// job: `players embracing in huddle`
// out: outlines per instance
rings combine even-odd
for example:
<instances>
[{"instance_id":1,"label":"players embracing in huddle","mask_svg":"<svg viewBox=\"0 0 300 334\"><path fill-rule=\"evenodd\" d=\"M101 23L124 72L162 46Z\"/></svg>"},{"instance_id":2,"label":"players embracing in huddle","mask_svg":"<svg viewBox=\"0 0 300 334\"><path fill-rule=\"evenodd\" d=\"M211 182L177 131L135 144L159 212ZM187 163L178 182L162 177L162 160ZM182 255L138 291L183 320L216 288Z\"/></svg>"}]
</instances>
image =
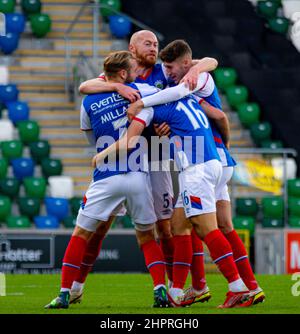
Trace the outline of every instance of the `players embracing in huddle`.
<instances>
[{"instance_id":1,"label":"players embracing in huddle","mask_svg":"<svg viewBox=\"0 0 300 334\"><path fill-rule=\"evenodd\" d=\"M255 279L243 244L231 225L230 202L227 186L235 163L227 149L229 137L228 120L222 111L217 91L212 78L207 72L216 68L216 62L209 58L193 62L190 47L182 40L171 42L161 53L163 65L157 64L158 43L155 35L149 31L140 31L132 36L129 47L131 53L122 51L112 54L106 59L104 69L105 75L81 85L82 92L91 94L84 99L81 114L81 127L87 131L89 141L97 144L99 154L93 159L97 165L92 182L85 196L85 200L77 219L77 225L65 254L62 271L62 288L59 296L45 307L50 308L67 308L69 303L81 301L85 278L97 257L104 237L115 214L121 214L124 202L135 224L138 242L145 256L145 261L154 283L154 307L183 306L210 299L210 293L205 280L202 239L206 244L213 260L229 283L229 291L222 308L248 306L264 300L264 296ZM142 133L149 125L159 133L169 134L174 145L174 156L179 172L180 193L172 218L172 234L170 219L173 211L171 206L173 194L171 177L169 171L147 172L147 168L137 171L131 170L127 164L125 170L121 170L121 157L128 157L135 152L131 141ZM118 166L112 171L102 171L100 163L114 150L118 150ZM104 135L112 136L116 143L105 149L99 143ZM115 117L104 126L100 120L104 112L115 112ZM128 103L136 101L141 95L142 99L133 104L128 110L133 119L128 127L126 113ZM189 269L192 275L192 287L183 290ZM155 222L161 248L155 243L153 226ZM164 279L166 267L169 281L169 289L167 293ZM154 87L164 88L168 85L175 86L159 92ZM167 193L169 207L162 206ZM118 93L117 101L112 99L113 92ZM128 184L137 185L129 190ZM120 130L128 128L125 135ZM135 84L124 84L135 80ZM200 148L196 145L200 137ZM183 79L184 83L175 87ZM187 137L191 142L185 144ZM114 187L122 183L123 187ZM136 78L138 71L142 73Z\"/></svg>"}]
</instances>

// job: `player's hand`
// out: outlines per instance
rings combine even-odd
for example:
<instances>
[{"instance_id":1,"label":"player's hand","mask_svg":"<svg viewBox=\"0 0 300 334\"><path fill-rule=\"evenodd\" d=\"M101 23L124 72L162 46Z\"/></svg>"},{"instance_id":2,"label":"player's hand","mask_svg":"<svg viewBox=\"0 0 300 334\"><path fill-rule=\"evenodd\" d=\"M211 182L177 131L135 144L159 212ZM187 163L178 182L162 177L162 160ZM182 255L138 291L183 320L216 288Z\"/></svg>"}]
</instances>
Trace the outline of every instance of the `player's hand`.
<instances>
[{"instance_id":1,"label":"player's hand","mask_svg":"<svg viewBox=\"0 0 300 334\"><path fill-rule=\"evenodd\" d=\"M198 79L199 75L198 71L194 66L192 67L191 67L187 74L181 79L180 83L185 83L186 86L189 87L189 90L194 90L197 86Z\"/></svg>"},{"instance_id":2,"label":"player's hand","mask_svg":"<svg viewBox=\"0 0 300 334\"><path fill-rule=\"evenodd\" d=\"M230 148L230 142L228 141L226 142L224 142L225 147L229 150Z\"/></svg>"},{"instance_id":3,"label":"player's hand","mask_svg":"<svg viewBox=\"0 0 300 334\"><path fill-rule=\"evenodd\" d=\"M92 167L95 168L96 168L97 164L97 155L99 154L94 155L94 157L92 159Z\"/></svg>"},{"instance_id":4,"label":"player's hand","mask_svg":"<svg viewBox=\"0 0 300 334\"><path fill-rule=\"evenodd\" d=\"M141 110L142 110L144 106L142 101L140 100L139 100L135 102L131 104L130 104L127 110L127 116L130 122Z\"/></svg>"},{"instance_id":5,"label":"player's hand","mask_svg":"<svg viewBox=\"0 0 300 334\"><path fill-rule=\"evenodd\" d=\"M171 132L170 129L169 125L165 122L163 122L163 123L159 125L160 124L154 124L154 129L156 134L160 137L165 136L169 136Z\"/></svg>"},{"instance_id":6,"label":"player's hand","mask_svg":"<svg viewBox=\"0 0 300 334\"><path fill-rule=\"evenodd\" d=\"M132 103L140 99L140 95L138 91L139 90L134 89L131 87L127 86L123 84L118 84L117 87L117 92L126 99L127 99Z\"/></svg>"}]
</instances>

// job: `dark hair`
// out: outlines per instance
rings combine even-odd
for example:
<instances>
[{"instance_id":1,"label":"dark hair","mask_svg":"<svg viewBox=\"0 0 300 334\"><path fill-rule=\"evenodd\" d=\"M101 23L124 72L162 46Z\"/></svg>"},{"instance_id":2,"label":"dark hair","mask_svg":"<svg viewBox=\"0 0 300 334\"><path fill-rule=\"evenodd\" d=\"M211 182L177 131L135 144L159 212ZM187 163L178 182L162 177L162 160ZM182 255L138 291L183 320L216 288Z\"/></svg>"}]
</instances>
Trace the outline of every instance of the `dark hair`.
<instances>
[{"instance_id":1,"label":"dark hair","mask_svg":"<svg viewBox=\"0 0 300 334\"><path fill-rule=\"evenodd\" d=\"M179 58L188 54L192 57L192 51L190 47L186 41L179 39L180 40L175 40L167 45L166 47L161 50L159 55L162 61L165 62L172 62Z\"/></svg>"},{"instance_id":2,"label":"dark hair","mask_svg":"<svg viewBox=\"0 0 300 334\"><path fill-rule=\"evenodd\" d=\"M105 58L103 66L105 75L110 78L116 76L117 73L121 70L123 70L130 71L131 65L129 60L134 59L132 55L129 51L118 51L109 54L108 57Z\"/></svg>"}]
</instances>

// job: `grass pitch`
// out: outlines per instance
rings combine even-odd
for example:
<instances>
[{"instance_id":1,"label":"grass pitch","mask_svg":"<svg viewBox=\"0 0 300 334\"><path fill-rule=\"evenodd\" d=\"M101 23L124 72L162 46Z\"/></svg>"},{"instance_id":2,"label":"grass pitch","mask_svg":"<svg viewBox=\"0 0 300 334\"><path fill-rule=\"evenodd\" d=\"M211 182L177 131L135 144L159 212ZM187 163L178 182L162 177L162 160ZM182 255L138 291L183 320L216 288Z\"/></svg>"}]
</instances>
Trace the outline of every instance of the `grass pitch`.
<instances>
[{"instance_id":1,"label":"grass pitch","mask_svg":"<svg viewBox=\"0 0 300 334\"><path fill-rule=\"evenodd\" d=\"M85 287L84 298L81 304L72 305L66 310L44 310L44 305L50 302L59 293L60 275L6 275L7 294L5 297L0 297L0 314L188 314L294 314L300 314L300 297L293 296L291 290L294 283L289 275L257 275L258 280L266 295L265 302L249 308L217 309L218 304L223 303L227 289L227 283L221 275L215 274L207 275L207 281L212 293L212 297L208 303L198 303L185 308L155 309L151 307L153 300L152 284L149 275L145 274L90 274Z\"/></svg>"}]
</instances>

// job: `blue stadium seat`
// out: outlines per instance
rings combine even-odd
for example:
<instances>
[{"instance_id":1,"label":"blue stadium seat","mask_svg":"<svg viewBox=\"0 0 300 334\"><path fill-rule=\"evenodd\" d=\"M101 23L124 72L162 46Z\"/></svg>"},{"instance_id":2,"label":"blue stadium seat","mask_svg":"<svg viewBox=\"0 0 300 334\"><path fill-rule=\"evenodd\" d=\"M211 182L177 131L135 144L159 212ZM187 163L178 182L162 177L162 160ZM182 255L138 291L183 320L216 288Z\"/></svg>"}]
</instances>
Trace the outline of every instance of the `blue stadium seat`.
<instances>
[{"instance_id":1,"label":"blue stadium seat","mask_svg":"<svg viewBox=\"0 0 300 334\"><path fill-rule=\"evenodd\" d=\"M14 125L16 125L18 121L24 121L29 119L29 114L30 112L28 104L26 102L16 101L15 102L11 102L7 103L8 112L8 116L11 121L12 121Z\"/></svg>"},{"instance_id":2,"label":"blue stadium seat","mask_svg":"<svg viewBox=\"0 0 300 334\"><path fill-rule=\"evenodd\" d=\"M118 15L111 15L109 18L109 24L111 32L115 37L119 38L123 38L129 35L131 31L132 27L132 25L131 23L126 17Z\"/></svg>"},{"instance_id":3,"label":"blue stadium seat","mask_svg":"<svg viewBox=\"0 0 300 334\"><path fill-rule=\"evenodd\" d=\"M20 181L21 181L26 177L32 177L34 173L34 169L35 165L33 160L34 159L21 157L21 158L14 159L11 161L14 177L15 177Z\"/></svg>"},{"instance_id":4,"label":"blue stadium seat","mask_svg":"<svg viewBox=\"0 0 300 334\"><path fill-rule=\"evenodd\" d=\"M24 15L20 13L9 13L5 15L6 17L6 31L9 32L17 34L20 34L24 32L26 20Z\"/></svg>"},{"instance_id":5,"label":"blue stadium seat","mask_svg":"<svg viewBox=\"0 0 300 334\"><path fill-rule=\"evenodd\" d=\"M64 198L46 197L45 199L45 203L47 215L56 217L59 221L61 221L69 215L69 202L68 200Z\"/></svg>"},{"instance_id":6,"label":"blue stadium seat","mask_svg":"<svg viewBox=\"0 0 300 334\"><path fill-rule=\"evenodd\" d=\"M19 42L19 34L9 32L4 36L0 36L0 51L1 49L3 53L7 55L12 53L18 48Z\"/></svg>"},{"instance_id":7,"label":"blue stadium seat","mask_svg":"<svg viewBox=\"0 0 300 334\"><path fill-rule=\"evenodd\" d=\"M14 84L10 84L6 85L0 85L0 102L4 102L5 103L17 101L18 97L19 91L16 85Z\"/></svg>"},{"instance_id":8,"label":"blue stadium seat","mask_svg":"<svg viewBox=\"0 0 300 334\"><path fill-rule=\"evenodd\" d=\"M59 228L59 222L57 218L53 216L36 216L35 218L34 216L34 221L36 228L41 229L54 229Z\"/></svg>"}]
</instances>

